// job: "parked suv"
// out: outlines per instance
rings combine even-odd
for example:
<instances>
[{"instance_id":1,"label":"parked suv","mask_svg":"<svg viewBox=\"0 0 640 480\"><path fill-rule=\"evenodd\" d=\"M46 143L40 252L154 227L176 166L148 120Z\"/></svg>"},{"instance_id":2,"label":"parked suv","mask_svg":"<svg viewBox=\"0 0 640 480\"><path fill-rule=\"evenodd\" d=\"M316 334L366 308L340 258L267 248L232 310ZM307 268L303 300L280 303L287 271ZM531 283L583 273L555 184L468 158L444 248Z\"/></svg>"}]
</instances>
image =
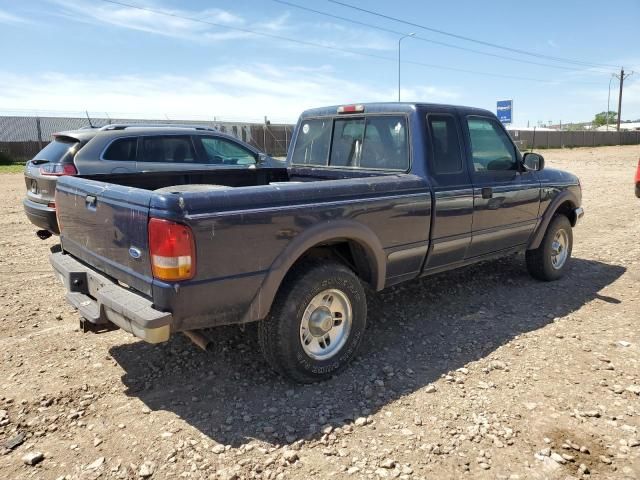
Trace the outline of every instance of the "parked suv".
<instances>
[{"instance_id":1,"label":"parked suv","mask_svg":"<svg viewBox=\"0 0 640 480\"><path fill-rule=\"evenodd\" d=\"M221 168L255 168L261 166L284 166L284 162L272 159L247 143L208 127L180 125L157 125L119 124L96 128L87 128L53 134L53 140L25 165L25 177L27 195L23 202L26 214L30 221L42 230L38 234L43 237L59 233L54 196L57 177L69 175L85 175L155 171L188 171Z\"/></svg>"}]
</instances>

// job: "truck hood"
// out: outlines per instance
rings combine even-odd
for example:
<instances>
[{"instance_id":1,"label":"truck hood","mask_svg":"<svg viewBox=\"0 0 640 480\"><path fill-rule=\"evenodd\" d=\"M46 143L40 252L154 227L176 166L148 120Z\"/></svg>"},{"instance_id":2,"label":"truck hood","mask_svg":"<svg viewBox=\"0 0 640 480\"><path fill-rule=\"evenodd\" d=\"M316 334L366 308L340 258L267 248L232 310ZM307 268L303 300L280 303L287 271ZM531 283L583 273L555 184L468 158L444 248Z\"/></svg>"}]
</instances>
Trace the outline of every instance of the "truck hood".
<instances>
[{"instance_id":1,"label":"truck hood","mask_svg":"<svg viewBox=\"0 0 640 480\"><path fill-rule=\"evenodd\" d=\"M572 184L579 185L579 180L577 176L569 172L562 170L551 168L545 167L542 171L538 172L538 177L541 182L544 183Z\"/></svg>"}]
</instances>

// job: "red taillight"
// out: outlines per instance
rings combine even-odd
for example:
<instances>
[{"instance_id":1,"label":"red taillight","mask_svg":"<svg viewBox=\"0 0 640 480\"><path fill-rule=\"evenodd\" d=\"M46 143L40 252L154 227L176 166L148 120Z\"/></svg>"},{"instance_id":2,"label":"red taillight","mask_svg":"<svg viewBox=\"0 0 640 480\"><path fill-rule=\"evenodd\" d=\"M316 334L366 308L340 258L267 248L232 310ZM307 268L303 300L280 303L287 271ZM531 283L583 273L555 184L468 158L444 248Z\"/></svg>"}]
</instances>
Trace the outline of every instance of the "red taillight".
<instances>
[{"instance_id":1,"label":"red taillight","mask_svg":"<svg viewBox=\"0 0 640 480\"><path fill-rule=\"evenodd\" d=\"M337 112L338 114L353 113L361 113L365 111L364 105L346 105L338 107Z\"/></svg>"},{"instance_id":2,"label":"red taillight","mask_svg":"<svg viewBox=\"0 0 640 480\"><path fill-rule=\"evenodd\" d=\"M167 281L178 281L191 279L195 274L195 245L192 232L188 226L163 219L151 218L148 223L149 247L153 275L156 279Z\"/></svg>"},{"instance_id":3,"label":"red taillight","mask_svg":"<svg viewBox=\"0 0 640 480\"><path fill-rule=\"evenodd\" d=\"M54 176L58 176L75 175L78 173L76 167L72 164L44 164L39 170L42 175Z\"/></svg>"}]
</instances>

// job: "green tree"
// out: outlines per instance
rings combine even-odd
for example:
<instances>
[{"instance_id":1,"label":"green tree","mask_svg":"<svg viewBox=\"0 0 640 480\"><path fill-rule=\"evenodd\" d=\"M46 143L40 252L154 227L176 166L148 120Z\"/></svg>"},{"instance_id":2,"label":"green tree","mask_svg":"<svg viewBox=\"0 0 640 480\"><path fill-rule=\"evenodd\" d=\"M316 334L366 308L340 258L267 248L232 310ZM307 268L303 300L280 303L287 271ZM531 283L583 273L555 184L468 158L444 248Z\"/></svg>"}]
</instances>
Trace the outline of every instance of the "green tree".
<instances>
[{"instance_id":1,"label":"green tree","mask_svg":"<svg viewBox=\"0 0 640 480\"><path fill-rule=\"evenodd\" d=\"M613 111L609 111L609 116L607 117L607 112L603 111L604 112L597 113L593 123L597 126L607 125L607 118L610 124L617 122L617 112Z\"/></svg>"}]
</instances>

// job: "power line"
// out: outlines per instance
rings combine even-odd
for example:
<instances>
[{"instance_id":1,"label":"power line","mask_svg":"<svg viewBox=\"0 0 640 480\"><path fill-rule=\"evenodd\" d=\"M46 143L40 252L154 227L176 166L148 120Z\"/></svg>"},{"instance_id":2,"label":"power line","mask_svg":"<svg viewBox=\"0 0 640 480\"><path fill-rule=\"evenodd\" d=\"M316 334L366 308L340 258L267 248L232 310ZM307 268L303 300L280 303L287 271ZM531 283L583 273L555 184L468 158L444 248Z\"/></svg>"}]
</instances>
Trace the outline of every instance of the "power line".
<instances>
[{"instance_id":1,"label":"power line","mask_svg":"<svg viewBox=\"0 0 640 480\"><path fill-rule=\"evenodd\" d=\"M247 28L226 25L210 21L153 8L136 5L116 0L98 0L102 2L165 16L194 22L229 30L237 31L249 34L280 40L305 46L326 49L339 52L344 53L388 61L397 62L396 58L337 47L329 45L292 38L276 34L259 31ZM550 84L558 82L553 80L532 78L464 69L441 65L406 60L401 63L431 68L485 76L497 78L502 78L519 80ZM599 85L599 83L593 82L580 82L572 81L573 85L577 83L595 85Z\"/></svg>"},{"instance_id":2,"label":"power line","mask_svg":"<svg viewBox=\"0 0 640 480\"><path fill-rule=\"evenodd\" d=\"M577 65L594 67L619 68L617 66L606 64L602 64L587 62L565 58L551 56L509 47L453 33L422 25L412 22L394 17L353 5L337 0L326 0L332 3L348 8L369 14L429 31L458 39L476 43L495 48L521 54L554 61L574 64Z\"/></svg>"},{"instance_id":3,"label":"power line","mask_svg":"<svg viewBox=\"0 0 640 480\"><path fill-rule=\"evenodd\" d=\"M580 72L573 67L570 67L521 59L513 57L492 53L461 46L414 35L412 38L425 42L459 50L506 60L558 69L568 70L574 72ZM274 2L321 15L354 24L359 25L400 36L406 34L404 32L357 20L326 12L321 11L301 5L296 4L285 0L273 0ZM597 73L603 73L610 74L609 70L605 72L599 71Z\"/></svg>"}]
</instances>

